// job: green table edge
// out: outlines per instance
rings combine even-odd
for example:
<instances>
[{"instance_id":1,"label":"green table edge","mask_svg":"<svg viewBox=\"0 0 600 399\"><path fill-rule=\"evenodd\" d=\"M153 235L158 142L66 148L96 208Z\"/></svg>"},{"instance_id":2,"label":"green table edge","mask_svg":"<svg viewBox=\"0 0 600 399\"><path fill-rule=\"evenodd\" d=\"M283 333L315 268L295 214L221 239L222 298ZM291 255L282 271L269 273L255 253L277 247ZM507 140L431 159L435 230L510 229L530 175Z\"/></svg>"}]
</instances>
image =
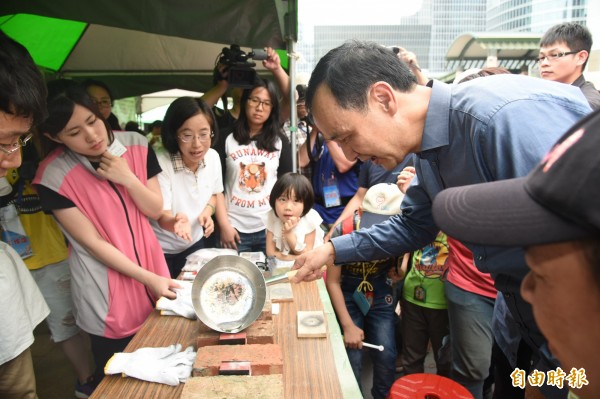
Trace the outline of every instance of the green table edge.
<instances>
[{"instance_id":1,"label":"green table edge","mask_svg":"<svg viewBox=\"0 0 600 399\"><path fill-rule=\"evenodd\" d=\"M352 370L343 341L343 337L336 318L334 310L323 279L317 280L317 286L327 320L333 356L343 397L347 399L362 399L363 397Z\"/></svg>"}]
</instances>

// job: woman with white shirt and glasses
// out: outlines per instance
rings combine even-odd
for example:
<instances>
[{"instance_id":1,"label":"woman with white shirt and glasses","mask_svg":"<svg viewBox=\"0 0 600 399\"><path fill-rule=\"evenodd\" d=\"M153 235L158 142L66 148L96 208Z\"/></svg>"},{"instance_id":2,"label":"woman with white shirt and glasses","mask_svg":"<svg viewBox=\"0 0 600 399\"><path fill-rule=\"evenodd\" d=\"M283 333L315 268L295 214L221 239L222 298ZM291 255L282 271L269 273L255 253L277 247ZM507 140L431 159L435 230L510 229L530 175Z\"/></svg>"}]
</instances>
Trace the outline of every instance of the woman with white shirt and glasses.
<instances>
[{"instance_id":1,"label":"woman with white shirt and glasses","mask_svg":"<svg viewBox=\"0 0 600 399\"><path fill-rule=\"evenodd\" d=\"M161 131L162 142L166 152L158 154L158 159L163 172L158 176L163 198L163 214L158 223L152 224L163 249L171 276L176 278L185 264L187 255L205 247L204 239L214 232L212 216L216 208L216 194L223 192L221 165L218 153L210 147L218 130L212 110L203 100L190 97L181 97L174 101L166 112ZM158 227L159 222L162 226L168 226L169 230Z\"/></svg>"}]
</instances>

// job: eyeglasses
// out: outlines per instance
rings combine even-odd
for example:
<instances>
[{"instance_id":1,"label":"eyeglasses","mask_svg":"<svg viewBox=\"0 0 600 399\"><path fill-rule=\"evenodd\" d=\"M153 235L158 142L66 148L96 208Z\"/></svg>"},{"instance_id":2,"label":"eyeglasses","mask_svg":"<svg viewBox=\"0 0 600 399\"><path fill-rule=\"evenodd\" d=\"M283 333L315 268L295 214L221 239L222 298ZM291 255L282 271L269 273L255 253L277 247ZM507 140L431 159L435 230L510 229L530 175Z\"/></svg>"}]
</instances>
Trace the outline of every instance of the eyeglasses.
<instances>
[{"instance_id":1,"label":"eyeglasses","mask_svg":"<svg viewBox=\"0 0 600 399\"><path fill-rule=\"evenodd\" d=\"M183 134L178 136L179 139L184 143L189 143L196 139L200 142L203 143L209 142L214 136L213 132L207 133L209 132L204 132L196 135L192 134Z\"/></svg>"},{"instance_id":2,"label":"eyeglasses","mask_svg":"<svg viewBox=\"0 0 600 399\"><path fill-rule=\"evenodd\" d=\"M20 149L22 147L23 147L32 139L33 135L32 133L29 133L24 136L21 136L15 143L11 144L0 144L0 151L6 154L6 155L10 155L14 153Z\"/></svg>"},{"instance_id":3,"label":"eyeglasses","mask_svg":"<svg viewBox=\"0 0 600 399\"><path fill-rule=\"evenodd\" d=\"M544 60L548 60L548 62L552 62L567 55L571 55L579 53L582 50L577 50L579 51L574 51L562 52L554 53L543 56L538 57L537 60L538 63L542 63Z\"/></svg>"},{"instance_id":4,"label":"eyeglasses","mask_svg":"<svg viewBox=\"0 0 600 399\"><path fill-rule=\"evenodd\" d=\"M250 97L249 99L248 97L248 102L251 106L256 107L257 107L261 104L262 104L264 108L270 108L273 106L272 105L271 101L267 100L260 100L259 98L255 97Z\"/></svg>"},{"instance_id":5,"label":"eyeglasses","mask_svg":"<svg viewBox=\"0 0 600 399\"><path fill-rule=\"evenodd\" d=\"M91 98L94 103L99 107L107 107L112 105L110 99L103 99L99 100L94 98Z\"/></svg>"}]
</instances>

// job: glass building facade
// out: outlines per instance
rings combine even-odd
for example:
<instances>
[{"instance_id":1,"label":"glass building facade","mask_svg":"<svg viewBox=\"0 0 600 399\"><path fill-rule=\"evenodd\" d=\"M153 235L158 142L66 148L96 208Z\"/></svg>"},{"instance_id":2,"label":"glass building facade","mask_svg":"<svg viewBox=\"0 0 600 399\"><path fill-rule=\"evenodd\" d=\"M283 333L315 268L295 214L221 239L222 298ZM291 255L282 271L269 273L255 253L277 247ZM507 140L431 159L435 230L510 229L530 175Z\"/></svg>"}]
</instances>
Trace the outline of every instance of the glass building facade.
<instances>
[{"instance_id":1,"label":"glass building facade","mask_svg":"<svg viewBox=\"0 0 600 399\"><path fill-rule=\"evenodd\" d=\"M487 0L487 17L486 30L491 31L526 32L542 33L552 26L562 22L577 22L586 26L587 18L587 0Z\"/></svg>"},{"instance_id":2,"label":"glass building facade","mask_svg":"<svg viewBox=\"0 0 600 399\"><path fill-rule=\"evenodd\" d=\"M350 39L371 40L387 46L398 45L408 49L416 54L421 67L432 77L439 76L452 72L444 59L449 47L460 34L483 32L525 32L542 33L555 24L569 21L578 22L585 25L587 21L587 0L423 0L421 10L411 16L399 16L397 25L371 26L314 26L308 21L299 20L299 34L297 51L303 56L297 65L297 73L310 74L316 63L326 52Z\"/></svg>"}]
</instances>

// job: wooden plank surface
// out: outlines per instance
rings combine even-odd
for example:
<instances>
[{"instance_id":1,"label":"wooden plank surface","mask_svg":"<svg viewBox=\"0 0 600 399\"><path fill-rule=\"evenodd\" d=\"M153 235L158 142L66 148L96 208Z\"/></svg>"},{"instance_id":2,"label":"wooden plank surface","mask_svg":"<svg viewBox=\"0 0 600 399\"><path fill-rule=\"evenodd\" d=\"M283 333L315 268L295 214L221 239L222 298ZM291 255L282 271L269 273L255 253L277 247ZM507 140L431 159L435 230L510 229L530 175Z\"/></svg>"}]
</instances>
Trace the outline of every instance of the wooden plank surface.
<instances>
[{"instance_id":1,"label":"wooden plank surface","mask_svg":"<svg viewBox=\"0 0 600 399\"><path fill-rule=\"evenodd\" d=\"M277 317L276 328L276 342L282 345L284 373L284 395L285 399L328 398L343 398L333 357L330 338L297 338L297 311L323 310L323 305L320 299L316 283L292 284L294 301L290 302L280 303L280 313Z\"/></svg>"},{"instance_id":2,"label":"wooden plank surface","mask_svg":"<svg viewBox=\"0 0 600 399\"><path fill-rule=\"evenodd\" d=\"M324 310L329 316L333 313L322 281L309 283L293 284L294 301L290 302L280 303L280 313L273 316L275 328L276 342L282 346L283 358L284 398L291 399L321 398L325 399L348 398L361 398L360 392L352 374L343 345L340 341L339 327L328 320L328 336L324 338L297 338L297 320L296 315L298 310ZM125 352L130 352L142 347L158 347L180 342L184 347L195 345L200 323L180 317L160 316L159 311L154 311L127 347ZM131 398L149 399L180 398L184 384L175 387L116 376L106 376L90 398L94 399ZM336 348L335 354L331 348Z\"/></svg>"}]
</instances>

